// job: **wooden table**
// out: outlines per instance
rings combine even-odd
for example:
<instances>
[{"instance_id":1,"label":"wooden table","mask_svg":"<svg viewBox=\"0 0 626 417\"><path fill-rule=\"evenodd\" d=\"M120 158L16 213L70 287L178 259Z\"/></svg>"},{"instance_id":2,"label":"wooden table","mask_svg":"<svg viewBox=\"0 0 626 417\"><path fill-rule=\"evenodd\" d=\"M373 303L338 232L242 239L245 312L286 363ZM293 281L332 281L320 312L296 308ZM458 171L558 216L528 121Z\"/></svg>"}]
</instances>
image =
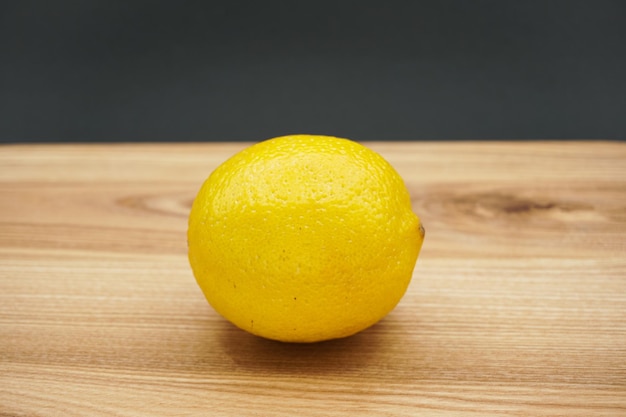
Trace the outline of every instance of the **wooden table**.
<instances>
[{"instance_id":1,"label":"wooden table","mask_svg":"<svg viewBox=\"0 0 626 417\"><path fill-rule=\"evenodd\" d=\"M414 206L427 228L427 237L408 292L396 309L379 324L351 338L310 345L283 344L258 338L237 329L218 316L204 300L186 260L186 224L189 207L202 181L216 166L245 145L239 144L59 145L0 146L0 416L341 416L345 415L426 416L626 416L626 144L607 142L474 142L426 143L369 143L395 166L408 183Z\"/></svg>"}]
</instances>

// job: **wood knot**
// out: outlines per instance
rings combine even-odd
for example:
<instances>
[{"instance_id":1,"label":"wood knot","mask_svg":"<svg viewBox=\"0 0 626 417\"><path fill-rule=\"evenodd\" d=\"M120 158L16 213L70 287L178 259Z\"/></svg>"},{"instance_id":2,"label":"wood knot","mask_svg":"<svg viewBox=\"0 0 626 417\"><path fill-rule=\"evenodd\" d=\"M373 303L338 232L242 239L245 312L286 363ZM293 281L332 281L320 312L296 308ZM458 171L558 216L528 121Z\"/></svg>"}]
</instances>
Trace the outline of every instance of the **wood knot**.
<instances>
[{"instance_id":1,"label":"wood knot","mask_svg":"<svg viewBox=\"0 0 626 417\"><path fill-rule=\"evenodd\" d=\"M134 195L122 197L116 200L117 205L134 210L147 212L160 215L178 217L187 217L193 201L186 196L174 195L152 195L145 194L141 195Z\"/></svg>"},{"instance_id":2,"label":"wood knot","mask_svg":"<svg viewBox=\"0 0 626 417\"><path fill-rule=\"evenodd\" d=\"M452 199L453 206L460 212L466 216L482 219L498 219L509 222L526 221L539 218L566 221L581 214L593 212L593 206L577 202L568 202L542 197L531 198L504 193L483 193L460 196Z\"/></svg>"}]
</instances>

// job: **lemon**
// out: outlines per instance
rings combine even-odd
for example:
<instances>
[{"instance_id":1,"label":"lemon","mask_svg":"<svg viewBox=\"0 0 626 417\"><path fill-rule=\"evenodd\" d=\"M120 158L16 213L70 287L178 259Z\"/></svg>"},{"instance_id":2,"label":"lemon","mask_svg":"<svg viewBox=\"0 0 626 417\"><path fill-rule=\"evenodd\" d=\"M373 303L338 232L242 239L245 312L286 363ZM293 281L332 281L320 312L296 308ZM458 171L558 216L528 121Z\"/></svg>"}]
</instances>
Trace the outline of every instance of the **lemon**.
<instances>
[{"instance_id":1,"label":"lemon","mask_svg":"<svg viewBox=\"0 0 626 417\"><path fill-rule=\"evenodd\" d=\"M424 231L419 219L412 211L409 193L399 174L377 153L354 141L326 136L297 135L276 138L257 143L233 156L212 172L195 198L189 217L188 242L189 261L196 279L210 305L225 318L241 329L262 337L289 342L313 342L350 336L376 323L396 306L408 287L424 236Z\"/></svg>"}]
</instances>

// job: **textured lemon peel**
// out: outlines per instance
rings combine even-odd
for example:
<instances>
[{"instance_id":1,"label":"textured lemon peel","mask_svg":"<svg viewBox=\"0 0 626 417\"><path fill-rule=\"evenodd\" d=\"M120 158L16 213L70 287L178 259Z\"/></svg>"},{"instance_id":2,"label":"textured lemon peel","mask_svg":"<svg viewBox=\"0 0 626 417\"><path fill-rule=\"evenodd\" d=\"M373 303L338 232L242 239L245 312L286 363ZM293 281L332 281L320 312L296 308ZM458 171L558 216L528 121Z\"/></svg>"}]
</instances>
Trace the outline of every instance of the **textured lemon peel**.
<instances>
[{"instance_id":1,"label":"textured lemon peel","mask_svg":"<svg viewBox=\"0 0 626 417\"><path fill-rule=\"evenodd\" d=\"M394 308L406 291L422 242L420 219L411 211L410 197L402 180L393 168L379 155L355 142L339 138L299 135L272 139L253 146L232 157L214 171L203 185L192 207L188 233L190 262L198 283L210 304L221 314L240 328L264 337L285 341L308 342L349 336L374 324Z\"/></svg>"}]
</instances>

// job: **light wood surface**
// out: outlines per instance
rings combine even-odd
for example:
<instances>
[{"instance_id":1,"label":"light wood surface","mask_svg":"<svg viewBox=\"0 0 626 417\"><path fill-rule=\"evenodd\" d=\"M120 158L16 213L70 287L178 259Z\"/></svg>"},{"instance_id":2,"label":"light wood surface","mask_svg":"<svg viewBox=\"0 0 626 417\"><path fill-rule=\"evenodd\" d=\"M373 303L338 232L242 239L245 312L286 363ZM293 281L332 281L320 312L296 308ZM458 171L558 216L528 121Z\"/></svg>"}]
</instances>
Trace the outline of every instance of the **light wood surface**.
<instances>
[{"instance_id":1,"label":"light wood surface","mask_svg":"<svg viewBox=\"0 0 626 417\"><path fill-rule=\"evenodd\" d=\"M218 316L205 301L190 272L186 257L186 225L189 206L206 175L244 144L56 145L0 146L0 416L337 416L370 415L393 416L626 416L626 144L608 142L378 143L368 144L386 157L406 179L415 209L427 228L426 240L408 292L396 309L377 325L351 338L310 345L283 344L258 338L237 329Z\"/></svg>"}]
</instances>

